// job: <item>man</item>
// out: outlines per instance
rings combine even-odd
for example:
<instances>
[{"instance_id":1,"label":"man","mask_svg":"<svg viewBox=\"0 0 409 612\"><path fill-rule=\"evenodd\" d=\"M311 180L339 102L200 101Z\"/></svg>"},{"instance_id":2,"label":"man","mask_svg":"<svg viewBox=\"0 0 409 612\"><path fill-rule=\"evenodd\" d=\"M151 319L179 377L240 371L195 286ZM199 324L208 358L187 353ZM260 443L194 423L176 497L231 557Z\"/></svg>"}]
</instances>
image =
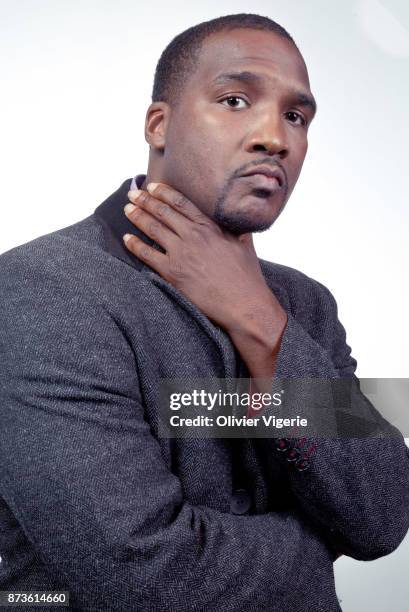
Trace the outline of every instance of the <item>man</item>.
<instances>
[{"instance_id":1,"label":"man","mask_svg":"<svg viewBox=\"0 0 409 612\"><path fill-rule=\"evenodd\" d=\"M1 305L0 510L0 588L4 591L69 591L72 610L159 611L340 611L334 587L333 562L342 553L361 560L372 560L396 550L409 526L409 457L401 434L380 418L370 437L308 439L167 438L159 436L160 380L181 378L268 379L275 377L348 378L354 387L354 410L368 418L376 412L359 390L352 358L332 295L323 285L294 269L257 259L250 234L268 229L281 212L297 181L307 150L307 132L316 108L303 58L288 33L270 19L253 15L231 15L200 24L177 36L163 53L156 70L153 99L146 116L146 138L151 148L147 173L128 180L85 220L14 249L1 256Z\"/></svg>"}]
</instances>

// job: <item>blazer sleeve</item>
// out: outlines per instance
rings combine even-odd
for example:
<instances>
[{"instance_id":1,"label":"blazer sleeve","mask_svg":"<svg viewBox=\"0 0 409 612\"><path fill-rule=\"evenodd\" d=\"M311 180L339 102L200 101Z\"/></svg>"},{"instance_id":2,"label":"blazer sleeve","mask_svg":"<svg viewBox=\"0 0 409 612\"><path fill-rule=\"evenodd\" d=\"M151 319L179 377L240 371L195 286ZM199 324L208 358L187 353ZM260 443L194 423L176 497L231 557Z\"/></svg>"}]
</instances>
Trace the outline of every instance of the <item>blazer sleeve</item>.
<instances>
[{"instance_id":1,"label":"blazer sleeve","mask_svg":"<svg viewBox=\"0 0 409 612\"><path fill-rule=\"evenodd\" d=\"M274 444L280 461L285 465L293 493L312 523L319 527L338 551L360 560L371 560L393 552L402 541L409 527L409 451L401 433L383 418L361 391L359 380L355 374L357 364L346 341L346 332L338 318L337 304L329 289L311 278L308 290L299 301L302 310L290 312L277 360L275 376L280 380L286 379L289 386L303 380L303 392L298 399L306 410L314 406L314 398L323 383L330 392L325 416L334 435L305 438L283 438L279 444ZM346 394L348 405L345 413L338 411L337 399L342 393ZM341 432L339 416L348 416L350 427ZM298 464L305 469L298 469L292 458L301 456ZM304 450L308 459L301 463Z\"/></svg>"},{"instance_id":2,"label":"blazer sleeve","mask_svg":"<svg viewBox=\"0 0 409 612\"><path fill-rule=\"evenodd\" d=\"M217 609L225 611L270 609L272 600L279 609L290 609L306 593L332 592L332 554L316 530L304 523L297 511L250 516L229 515L205 506L194 506L185 499L180 481L164 462L158 442L145 420L134 352L119 324L84 284L80 269L75 279L50 261L33 260L16 250L1 257L0 280L3 293L0 308L0 492L48 570L70 593L77 610L135 611Z\"/></svg>"}]
</instances>

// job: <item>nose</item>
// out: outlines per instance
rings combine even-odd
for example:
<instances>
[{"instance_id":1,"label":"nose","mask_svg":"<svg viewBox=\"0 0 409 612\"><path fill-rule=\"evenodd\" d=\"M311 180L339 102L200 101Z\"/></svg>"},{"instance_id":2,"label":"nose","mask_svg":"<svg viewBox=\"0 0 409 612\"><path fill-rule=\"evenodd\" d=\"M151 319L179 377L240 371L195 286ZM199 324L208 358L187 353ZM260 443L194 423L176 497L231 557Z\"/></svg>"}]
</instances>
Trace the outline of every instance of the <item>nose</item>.
<instances>
[{"instance_id":1,"label":"nose","mask_svg":"<svg viewBox=\"0 0 409 612\"><path fill-rule=\"evenodd\" d=\"M289 152L288 138L285 125L284 118L280 117L278 113L266 113L257 120L252 122L252 128L249 133L245 147L247 152L261 151L284 159L288 156Z\"/></svg>"}]
</instances>

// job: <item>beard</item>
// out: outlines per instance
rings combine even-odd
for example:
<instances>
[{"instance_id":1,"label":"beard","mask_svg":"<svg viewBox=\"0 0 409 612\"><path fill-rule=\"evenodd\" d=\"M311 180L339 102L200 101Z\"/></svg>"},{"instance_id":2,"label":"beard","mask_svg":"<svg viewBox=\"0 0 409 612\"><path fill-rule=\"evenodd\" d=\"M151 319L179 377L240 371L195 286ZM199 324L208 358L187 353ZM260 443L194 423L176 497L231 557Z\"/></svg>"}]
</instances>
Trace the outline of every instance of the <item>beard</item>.
<instances>
[{"instance_id":1,"label":"beard","mask_svg":"<svg viewBox=\"0 0 409 612\"><path fill-rule=\"evenodd\" d=\"M234 201L234 177L228 181L217 200L212 217L215 222L222 228L228 232L237 236L247 233L254 233L266 231L272 226L284 207L286 199L285 197L286 189L284 189L283 200L279 209L275 216L271 216L258 217L250 210L241 209L229 210L229 200ZM263 200L267 200L271 194L267 191L262 189L253 189L248 195L260 199L260 204L267 205Z\"/></svg>"}]
</instances>

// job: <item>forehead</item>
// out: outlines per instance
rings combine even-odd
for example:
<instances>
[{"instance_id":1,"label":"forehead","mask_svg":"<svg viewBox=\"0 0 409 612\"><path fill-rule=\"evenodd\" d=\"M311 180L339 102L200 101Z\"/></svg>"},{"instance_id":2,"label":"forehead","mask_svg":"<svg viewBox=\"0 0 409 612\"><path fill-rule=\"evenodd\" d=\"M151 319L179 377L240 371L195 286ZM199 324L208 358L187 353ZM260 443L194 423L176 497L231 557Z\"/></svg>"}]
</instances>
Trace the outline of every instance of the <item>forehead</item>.
<instances>
[{"instance_id":1,"label":"forehead","mask_svg":"<svg viewBox=\"0 0 409 612\"><path fill-rule=\"evenodd\" d=\"M192 75L193 79L202 82L210 82L220 73L230 69L244 68L256 71L273 80L282 80L293 86L302 86L309 89L309 81L307 69L301 55L291 41L273 32L268 31L247 29L244 28L218 32L207 37L203 43L196 69Z\"/></svg>"}]
</instances>

